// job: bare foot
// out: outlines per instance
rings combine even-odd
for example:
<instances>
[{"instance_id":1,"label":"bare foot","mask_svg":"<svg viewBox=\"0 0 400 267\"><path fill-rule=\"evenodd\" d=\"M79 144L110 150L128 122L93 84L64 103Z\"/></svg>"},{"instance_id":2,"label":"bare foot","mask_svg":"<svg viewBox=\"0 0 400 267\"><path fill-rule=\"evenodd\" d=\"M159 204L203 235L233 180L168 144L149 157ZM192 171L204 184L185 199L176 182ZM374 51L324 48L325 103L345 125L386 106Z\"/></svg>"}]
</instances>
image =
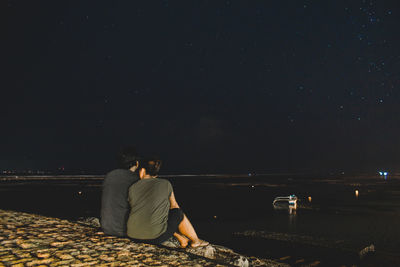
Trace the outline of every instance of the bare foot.
<instances>
[{"instance_id":1,"label":"bare foot","mask_svg":"<svg viewBox=\"0 0 400 267\"><path fill-rule=\"evenodd\" d=\"M186 248L189 242L189 239L182 235L177 233L174 233L174 235L179 242L180 244L180 248Z\"/></svg>"},{"instance_id":2,"label":"bare foot","mask_svg":"<svg viewBox=\"0 0 400 267\"><path fill-rule=\"evenodd\" d=\"M182 239L184 240L179 240L180 246L180 248L186 248L188 245L188 239Z\"/></svg>"},{"instance_id":3,"label":"bare foot","mask_svg":"<svg viewBox=\"0 0 400 267\"><path fill-rule=\"evenodd\" d=\"M191 246L192 248L203 247L209 245L209 242L199 239L197 239L199 240L195 242L191 242Z\"/></svg>"}]
</instances>

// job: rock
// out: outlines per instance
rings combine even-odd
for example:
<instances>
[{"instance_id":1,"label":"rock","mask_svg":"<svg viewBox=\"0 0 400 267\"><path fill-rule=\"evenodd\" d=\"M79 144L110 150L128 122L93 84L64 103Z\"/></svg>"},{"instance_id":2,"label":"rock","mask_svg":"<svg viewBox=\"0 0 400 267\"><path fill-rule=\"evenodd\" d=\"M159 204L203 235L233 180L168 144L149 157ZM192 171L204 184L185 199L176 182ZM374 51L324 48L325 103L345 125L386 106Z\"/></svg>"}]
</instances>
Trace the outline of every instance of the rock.
<instances>
[{"instance_id":1,"label":"rock","mask_svg":"<svg viewBox=\"0 0 400 267\"><path fill-rule=\"evenodd\" d=\"M124 260L129 260L131 257L131 253L128 251L120 251L122 252L118 252L117 255L117 259L119 260L126 261Z\"/></svg>"},{"instance_id":2,"label":"rock","mask_svg":"<svg viewBox=\"0 0 400 267\"><path fill-rule=\"evenodd\" d=\"M45 264L47 264L51 263L54 259L50 258L46 259L38 260L34 260L26 263L24 264L29 267L30 266Z\"/></svg>"},{"instance_id":3,"label":"rock","mask_svg":"<svg viewBox=\"0 0 400 267\"><path fill-rule=\"evenodd\" d=\"M62 260L67 260L74 259L74 257L70 255L66 254L56 254L54 255Z\"/></svg>"},{"instance_id":4,"label":"rock","mask_svg":"<svg viewBox=\"0 0 400 267\"><path fill-rule=\"evenodd\" d=\"M42 253L38 252L37 254L36 252L36 256L39 258L46 258L50 257L50 253Z\"/></svg>"},{"instance_id":5,"label":"rock","mask_svg":"<svg viewBox=\"0 0 400 267\"><path fill-rule=\"evenodd\" d=\"M72 243L72 241L66 241L62 242L54 242L50 243L50 246L52 246L60 248Z\"/></svg>"},{"instance_id":6,"label":"rock","mask_svg":"<svg viewBox=\"0 0 400 267\"><path fill-rule=\"evenodd\" d=\"M111 262L115 260L115 257L110 257L106 255L100 255L99 258L101 260Z\"/></svg>"},{"instance_id":7,"label":"rock","mask_svg":"<svg viewBox=\"0 0 400 267\"><path fill-rule=\"evenodd\" d=\"M21 242L17 244L22 248L25 249L31 248L36 246L35 245L27 242Z\"/></svg>"},{"instance_id":8,"label":"rock","mask_svg":"<svg viewBox=\"0 0 400 267\"><path fill-rule=\"evenodd\" d=\"M66 266L70 265L73 260L64 260L62 261L53 262L52 264L50 264L51 267L56 266Z\"/></svg>"},{"instance_id":9,"label":"rock","mask_svg":"<svg viewBox=\"0 0 400 267\"><path fill-rule=\"evenodd\" d=\"M238 256L240 257L238 258L234 261L233 265L238 266L245 267L249 267L250 265L249 260L246 258L242 256Z\"/></svg>"},{"instance_id":10,"label":"rock","mask_svg":"<svg viewBox=\"0 0 400 267\"><path fill-rule=\"evenodd\" d=\"M321 262L319 261L315 261L311 263L307 266L309 266L312 267L320 265Z\"/></svg>"},{"instance_id":11,"label":"rock","mask_svg":"<svg viewBox=\"0 0 400 267\"><path fill-rule=\"evenodd\" d=\"M190 253L208 258L216 259L218 257L216 254L216 248L211 245L208 245L208 246L193 248L192 248L189 246L184 250Z\"/></svg>"},{"instance_id":12,"label":"rock","mask_svg":"<svg viewBox=\"0 0 400 267\"><path fill-rule=\"evenodd\" d=\"M361 250L360 249L359 255L360 259L363 259L366 255L370 253L375 252L375 247L372 243L371 245L366 247Z\"/></svg>"},{"instance_id":13,"label":"rock","mask_svg":"<svg viewBox=\"0 0 400 267\"><path fill-rule=\"evenodd\" d=\"M77 223L78 223L94 227L98 227L99 228L101 227L100 220L98 218L94 217L88 217L84 218L82 217L78 219Z\"/></svg>"},{"instance_id":14,"label":"rock","mask_svg":"<svg viewBox=\"0 0 400 267\"><path fill-rule=\"evenodd\" d=\"M31 260L30 258L24 258L22 259L21 259L9 262L13 265L17 265L22 264Z\"/></svg>"}]
</instances>

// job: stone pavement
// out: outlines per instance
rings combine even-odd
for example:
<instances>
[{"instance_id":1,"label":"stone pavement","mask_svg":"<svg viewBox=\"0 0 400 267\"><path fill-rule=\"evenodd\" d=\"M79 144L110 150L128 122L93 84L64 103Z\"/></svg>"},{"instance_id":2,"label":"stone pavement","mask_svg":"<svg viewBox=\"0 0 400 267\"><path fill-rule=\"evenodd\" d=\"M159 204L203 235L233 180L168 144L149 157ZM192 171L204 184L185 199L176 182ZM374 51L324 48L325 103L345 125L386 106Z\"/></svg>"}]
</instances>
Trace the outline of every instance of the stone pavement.
<instances>
[{"instance_id":1,"label":"stone pavement","mask_svg":"<svg viewBox=\"0 0 400 267\"><path fill-rule=\"evenodd\" d=\"M193 249L176 249L133 242L129 239L106 236L98 228L71 221L19 212L0 210L0 266L72 266L76 267L93 265L94 266L233 266L287 266L287 265L264 259L258 259L253 257L247 258L239 255L228 249L214 245L204 251L209 252L197 252Z\"/></svg>"}]
</instances>

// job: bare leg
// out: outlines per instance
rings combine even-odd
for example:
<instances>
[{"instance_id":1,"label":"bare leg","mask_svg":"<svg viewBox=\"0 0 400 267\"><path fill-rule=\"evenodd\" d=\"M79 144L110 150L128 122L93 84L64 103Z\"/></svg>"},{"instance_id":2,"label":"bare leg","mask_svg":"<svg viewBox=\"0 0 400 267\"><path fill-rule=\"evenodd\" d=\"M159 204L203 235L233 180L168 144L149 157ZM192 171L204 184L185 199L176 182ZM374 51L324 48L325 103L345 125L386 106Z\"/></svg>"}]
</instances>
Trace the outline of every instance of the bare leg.
<instances>
[{"instance_id":1,"label":"bare leg","mask_svg":"<svg viewBox=\"0 0 400 267\"><path fill-rule=\"evenodd\" d=\"M187 237L191 241L191 245L192 247L207 246L209 243L206 241L199 239L192 225L188 219L186 215L184 215L184 217L182 221L179 225L178 229L180 233L181 234Z\"/></svg>"},{"instance_id":2,"label":"bare leg","mask_svg":"<svg viewBox=\"0 0 400 267\"><path fill-rule=\"evenodd\" d=\"M187 246L187 244L188 240L186 238L186 246L184 240L179 238L182 237L188 237L191 242L191 247L207 246L209 243L206 241L199 239L192 225L188 219L186 215L185 214L183 219L180 223L178 227L179 234L178 232L173 235L177 238L181 245L183 247ZM174 193L172 192L169 199L170 201L170 209L177 208L179 208L179 206L175 199Z\"/></svg>"},{"instance_id":3,"label":"bare leg","mask_svg":"<svg viewBox=\"0 0 400 267\"><path fill-rule=\"evenodd\" d=\"M187 247L189 240L188 238L178 233L174 233L174 237L179 241L181 248L183 248Z\"/></svg>"}]
</instances>

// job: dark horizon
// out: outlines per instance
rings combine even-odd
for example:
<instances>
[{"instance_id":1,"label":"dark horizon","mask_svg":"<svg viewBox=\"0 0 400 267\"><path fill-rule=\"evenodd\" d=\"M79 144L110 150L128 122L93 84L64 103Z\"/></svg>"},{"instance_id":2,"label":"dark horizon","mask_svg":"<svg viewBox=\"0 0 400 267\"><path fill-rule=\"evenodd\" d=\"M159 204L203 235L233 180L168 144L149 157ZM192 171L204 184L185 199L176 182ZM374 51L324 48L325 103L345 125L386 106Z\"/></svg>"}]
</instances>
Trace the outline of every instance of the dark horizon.
<instances>
[{"instance_id":1,"label":"dark horizon","mask_svg":"<svg viewBox=\"0 0 400 267\"><path fill-rule=\"evenodd\" d=\"M0 134L0 169L23 168L80 170L105 172L115 167L115 156L122 145L136 145L139 153L159 156L164 162L162 172L241 172L267 170L283 172L308 170L331 171L370 171L382 169L393 171L400 170L400 34L400 7L397 1L305 1L247 2L213 1L178 3L163 1L124 2L16 1L3 2L0 12L5 19L1 65L5 77L1 80L0 111L2 123Z\"/></svg>"},{"instance_id":2,"label":"dark horizon","mask_svg":"<svg viewBox=\"0 0 400 267\"><path fill-rule=\"evenodd\" d=\"M191 168L181 169L161 168L160 175L227 175L243 175L248 176L271 175L304 175L341 176L374 175L379 176L379 171L385 171L389 173L389 177L400 173L399 169L388 166L378 167L370 166L370 168L361 169L351 168L319 168L287 169L246 168L244 167L233 170L232 168L228 169L219 168L197 169ZM68 161L53 162L45 161L29 161L25 160L17 161L8 161L0 160L0 175L33 175L37 174L62 175L104 175L113 169L118 168L118 164L103 165L99 168L83 164L77 165L68 164ZM9 168L4 168L5 165Z\"/></svg>"}]
</instances>

